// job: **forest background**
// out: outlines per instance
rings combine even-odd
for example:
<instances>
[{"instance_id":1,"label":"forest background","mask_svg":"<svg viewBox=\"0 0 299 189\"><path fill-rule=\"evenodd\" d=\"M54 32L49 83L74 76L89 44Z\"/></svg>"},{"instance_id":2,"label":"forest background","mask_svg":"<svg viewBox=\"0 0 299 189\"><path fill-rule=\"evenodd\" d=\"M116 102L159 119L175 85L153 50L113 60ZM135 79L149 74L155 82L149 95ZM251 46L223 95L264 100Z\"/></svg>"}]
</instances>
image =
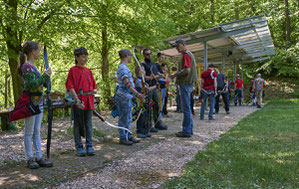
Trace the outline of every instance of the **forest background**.
<instances>
[{"instance_id":1,"label":"forest background","mask_svg":"<svg viewBox=\"0 0 299 189\"><path fill-rule=\"evenodd\" d=\"M298 41L299 27L299 1L294 0L170 0L34 0L0 0L0 107L12 107L22 92L22 82L17 73L18 57L22 49L22 44L27 40L32 40L37 42L42 46L46 41L48 50L48 59L53 72L51 78L53 90L65 92L65 83L68 71L74 64L73 52L76 47L85 46L89 53L89 59L87 67L92 69L98 88L98 92L101 96L103 102L113 95L115 84L113 79L119 63L117 51L123 48L131 49L135 44L150 48L154 52L158 52L165 47L162 40L169 37L217 26L221 23L263 14L267 17L268 23L276 53L268 60L251 64L244 65L244 76L248 78L259 72L268 79L279 81L276 85L286 84L294 95L298 97L299 92L295 90L299 77L299 45ZM42 56L36 64L42 73L44 69L44 62ZM142 56L138 53L140 61ZM171 65L176 63L167 62ZM134 64L130 64L132 69Z\"/></svg>"}]
</instances>

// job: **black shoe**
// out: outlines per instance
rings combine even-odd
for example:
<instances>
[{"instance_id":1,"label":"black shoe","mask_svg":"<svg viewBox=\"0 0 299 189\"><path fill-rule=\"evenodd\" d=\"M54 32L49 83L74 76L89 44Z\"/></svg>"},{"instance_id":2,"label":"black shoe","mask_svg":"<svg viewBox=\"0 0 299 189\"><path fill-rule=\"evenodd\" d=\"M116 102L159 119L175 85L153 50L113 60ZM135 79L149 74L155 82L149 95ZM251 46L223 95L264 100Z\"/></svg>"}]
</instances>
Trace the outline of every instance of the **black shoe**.
<instances>
[{"instance_id":1,"label":"black shoe","mask_svg":"<svg viewBox=\"0 0 299 189\"><path fill-rule=\"evenodd\" d=\"M262 108L260 104L257 104L257 108Z\"/></svg>"},{"instance_id":2,"label":"black shoe","mask_svg":"<svg viewBox=\"0 0 299 189\"><path fill-rule=\"evenodd\" d=\"M218 114L218 111L215 111L214 114Z\"/></svg>"},{"instance_id":3,"label":"black shoe","mask_svg":"<svg viewBox=\"0 0 299 189\"><path fill-rule=\"evenodd\" d=\"M226 114L230 114L229 110L228 112L227 110Z\"/></svg>"},{"instance_id":4,"label":"black shoe","mask_svg":"<svg viewBox=\"0 0 299 189\"><path fill-rule=\"evenodd\" d=\"M215 120L215 118L209 118L209 120Z\"/></svg>"},{"instance_id":5,"label":"black shoe","mask_svg":"<svg viewBox=\"0 0 299 189\"><path fill-rule=\"evenodd\" d=\"M36 163L38 163L40 167L53 167L53 163L46 159L43 159L43 158L39 160L36 160Z\"/></svg>"},{"instance_id":6,"label":"black shoe","mask_svg":"<svg viewBox=\"0 0 299 189\"><path fill-rule=\"evenodd\" d=\"M157 131L159 130L153 127L151 127L150 132L155 133L159 132Z\"/></svg>"},{"instance_id":7,"label":"black shoe","mask_svg":"<svg viewBox=\"0 0 299 189\"><path fill-rule=\"evenodd\" d=\"M133 144L133 142L131 141L129 141L125 139L121 140L118 142L123 145L127 145L128 146Z\"/></svg>"},{"instance_id":8,"label":"black shoe","mask_svg":"<svg viewBox=\"0 0 299 189\"><path fill-rule=\"evenodd\" d=\"M129 141L132 141L134 143L139 143L141 141L138 139L136 139L132 137L132 138L129 139Z\"/></svg>"},{"instance_id":9,"label":"black shoe","mask_svg":"<svg viewBox=\"0 0 299 189\"><path fill-rule=\"evenodd\" d=\"M36 169L40 167L40 165L36 162L34 158L30 158L32 159L29 159L27 163L27 167L31 169Z\"/></svg>"},{"instance_id":10,"label":"black shoe","mask_svg":"<svg viewBox=\"0 0 299 189\"><path fill-rule=\"evenodd\" d=\"M176 137L190 138L192 136L190 134L186 134L182 132L178 132L177 134L176 132Z\"/></svg>"},{"instance_id":11,"label":"black shoe","mask_svg":"<svg viewBox=\"0 0 299 189\"><path fill-rule=\"evenodd\" d=\"M155 126L156 129L162 130L166 130L169 128L167 126L162 123L162 121L158 121L158 122Z\"/></svg>"},{"instance_id":12,"label":"black shoe","mask_svg":"<svg viewBox=\"0 0 299 189\"><path fill-rule=\"evenodd\" d=\"M203 120L205 118L200 118L200 120Z\"/></svg>"}]
</instances>

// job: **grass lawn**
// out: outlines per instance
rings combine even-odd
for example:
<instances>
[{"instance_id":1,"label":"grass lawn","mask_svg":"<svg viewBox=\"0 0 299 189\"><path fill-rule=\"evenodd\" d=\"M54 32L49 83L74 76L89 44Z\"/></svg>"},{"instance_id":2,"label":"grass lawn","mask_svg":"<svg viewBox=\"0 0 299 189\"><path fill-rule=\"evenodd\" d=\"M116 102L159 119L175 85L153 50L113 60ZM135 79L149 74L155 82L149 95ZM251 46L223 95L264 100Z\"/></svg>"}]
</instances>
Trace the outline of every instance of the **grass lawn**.
<instances>
[{"instance_id":1,"label":"grass lawn","mask_svg":"<svg viewBox=\"0 0 299 189\"><path fill-rule=\"evenodd\" d=\"M299 99L294 99L290 100L278 100L269 102L263 109L255 112L242 120L233 128L226 133L222 135L220 140L210 143L205 151L198 152L193 161L187 164L183 176L169 181L164 186L168 188L299 188L299 168L298 164L299 160Z\"/></svg>"}]
</instances>

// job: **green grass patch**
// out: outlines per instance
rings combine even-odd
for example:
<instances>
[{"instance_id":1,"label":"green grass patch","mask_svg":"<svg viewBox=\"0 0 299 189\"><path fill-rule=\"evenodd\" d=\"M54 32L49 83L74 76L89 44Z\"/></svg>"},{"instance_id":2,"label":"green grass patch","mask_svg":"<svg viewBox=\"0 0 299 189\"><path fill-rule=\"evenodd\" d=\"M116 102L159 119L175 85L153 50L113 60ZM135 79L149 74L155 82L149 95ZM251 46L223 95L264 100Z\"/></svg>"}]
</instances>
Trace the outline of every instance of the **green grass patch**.
<instances>
[{"instance_id":1,"label":"green grass patch","mask_svg":"<svg viewBox=\"0 0 299 189\"><path fill-rule=\"evenodd\" d=\"M298 178L299 172L299 168L298 164L299 160L298 152L299 140L299 99L292 99L290 100L278 100L269 102L263 109L255 112L243 119L233 128L226 133L222 135L220 140L212 142L208 145L206 151L198 152L193 161L186 165L184 173L182 177L170 180L165 185L166 188L299 188L299 182Z\"/></svg>"}]
</instances>

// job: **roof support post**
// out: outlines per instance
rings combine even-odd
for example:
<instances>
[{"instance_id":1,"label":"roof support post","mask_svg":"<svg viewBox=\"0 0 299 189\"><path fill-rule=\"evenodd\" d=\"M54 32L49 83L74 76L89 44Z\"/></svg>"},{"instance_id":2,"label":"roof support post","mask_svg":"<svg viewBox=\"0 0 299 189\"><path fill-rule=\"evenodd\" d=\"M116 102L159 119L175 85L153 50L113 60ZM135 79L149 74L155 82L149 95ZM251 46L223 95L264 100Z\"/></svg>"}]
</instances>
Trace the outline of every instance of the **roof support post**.
<instances>
[{"instance_id":1,"label":"roof support post","mask_svg":"<svg viewBox=\"0 0 299 189\"><path fill-rule=\"evenodd\" d=\"M242 80L244 80L243 66L242 60L240 60L239 64L240 62L241 74Z\"/></svg>"},{"instance_id":2,"label":"roof support post","mask_svg":"<svg viewBox=\"0 0 299 189\"><path fill-rule=\"evenodd\" d=\"M222 73L225 73L225 56L223 52L222 55Z\"/></svg>"},{"instance_id":3,"label":"roof support post","mask_svg":"<svg viewBox=\"0 0 299 189\"><path fill-rule=\"evenodd\" d=\"M207 42L204 42L204 70L207 70L208 54L207 53Z\"/></svg>"},{"instance_id":4,"label":"roof support post","mask_svg":"<svg viewBox=\"0 0 299 189\"><path fill-rule=\"evenodd\" d=\"M236 60L233 61L234 67L234 82L236 79L236 70L237 72Z\"/></svg>"}]
</instances>

